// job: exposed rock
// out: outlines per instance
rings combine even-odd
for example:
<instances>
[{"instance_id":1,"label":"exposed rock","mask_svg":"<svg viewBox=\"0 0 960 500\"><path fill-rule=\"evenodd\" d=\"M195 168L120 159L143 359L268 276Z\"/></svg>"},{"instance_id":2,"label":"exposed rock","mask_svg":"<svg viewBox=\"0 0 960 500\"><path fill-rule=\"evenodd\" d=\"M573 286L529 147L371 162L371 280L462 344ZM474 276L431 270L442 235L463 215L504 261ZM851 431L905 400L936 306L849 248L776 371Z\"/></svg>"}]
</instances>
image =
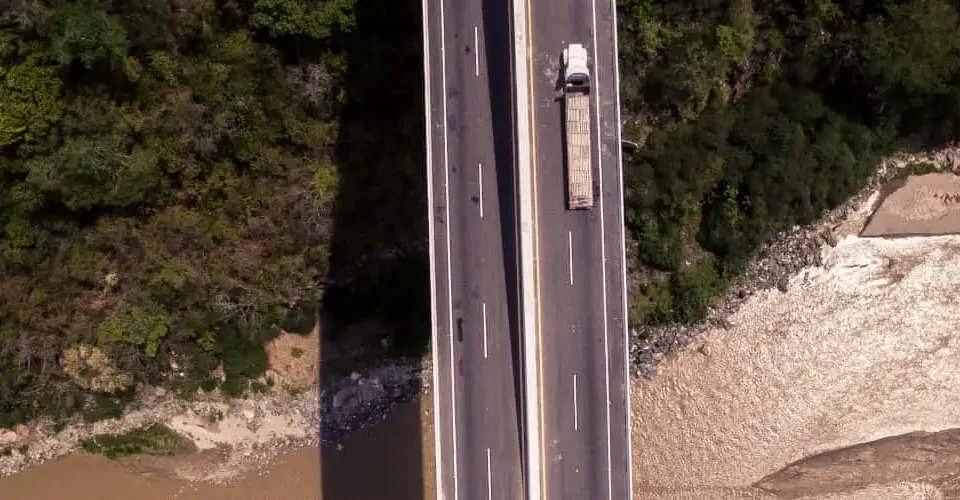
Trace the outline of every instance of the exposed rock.
<instances>
[{"instance_id":1,"label":"exposed rock","mask_svg":"<svg viewBox=\"0 0 960 500\"><path fill-rule=\"evenodd\" d=\"M18 441L19 437L17 433L13 431L7 430L3 430L0 434L0 445L9 445L14 443Z\"/></svg>"},{"instance_id":2,"label":"exposed rock","mask_svg":"<svg viewBox=\"0 0 960 500\"><path fill-rule=\"evenodd\" d=\"M338 391L337 391L333 398L332 403L334 409L338 409L346 403L356 399L357 388L353 387L346 387Z\"/></svg>"},{"instance_id":3,"label":"exposed rock","mask_svg":"<svg viewBox=\"0 0 960 500\"><path fill-rule=\"evenodd\" d=\"M16 451L0 458L0 477L72 452L82 440L98 434L121 433L158 422L167 424L190 438L198 448L220 450L225 446L225 460L213 469L193 472L187 479L220 481L227 479L247 466L253 466L277 454L282 447L295 442L310 445L321 444L334 446L350 433L370 423L381 420L390 409L418 397L422 367L419 358L392 362L357 372L352 376L330 382L326 390L312 388L294 395L284 392L251 396L240 400L229 400L217 395L200 392L196 401L187 402L178 398L175 393L144 386L137 388L142 399L131 404L122 417L86 424L78 415L71 424L59 432L40 433L30 438L31 446L26 456ZM30 434L28 426L19 426L13 434L21 442Z\"/></svg>"},{"instance_id":4,"label":"exposed rock","mask_svg":"<svg viewBox=\"0 0 960 500\"><path fill-rule=\"evenodd\" d=\"M401 362L380 367L370 371L365 378L356 372L324 391L320 398L321 428L321 440L325 442L337 442L352 430L382 418L385 410L409 401L419 393L421 379L430 378L426 375L421 376L421 369L418 363L411 362L407 363Z\"/></svg>"}]
</instances>

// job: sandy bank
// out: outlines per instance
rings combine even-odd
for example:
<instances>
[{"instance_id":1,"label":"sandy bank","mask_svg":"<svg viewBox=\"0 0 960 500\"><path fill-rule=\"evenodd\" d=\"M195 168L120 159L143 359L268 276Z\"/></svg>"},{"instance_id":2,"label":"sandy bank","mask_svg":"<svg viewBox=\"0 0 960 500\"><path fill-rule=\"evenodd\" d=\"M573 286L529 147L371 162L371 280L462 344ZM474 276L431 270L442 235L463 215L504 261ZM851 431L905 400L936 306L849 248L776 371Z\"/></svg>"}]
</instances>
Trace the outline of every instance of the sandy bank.
<instances>
[{"instance_id":1,"label":"sandy bank","mask_svg":"<svg viewBox=\"0 0 960 500\"><path fill-rule=\"evenodd\" d=\"M823 244L815 261L780 286L748 294L726 317L691 330L689 348L666 356L655 381L635 379L632 388L635 497L647 499L744 499L797 498L827 500L957 498L960 493L960 429L960 350L960 235L887 239L846 236L833 247ZM960 222L950 194L960 183L953 174L933 174L910 180L886 199L871 219L872 229L864 234L914 234L941 230L960 231ZM846 217L830 224L832 233L856 234L870 212L848 208ZM874 207L877 193L861 198L860 207ZM906 435L917 431L941 433Z\"/></svg>"},{"instance_id":2,"label":"sandy bank","mask_svg":"<svg viewBox=\"0 0 960 500\"><path fill-rule=\"evenodd\" d=\"M909 178L883 201L862 232L861 236L890 236L955 234L960 232L960 177L952 173L934 173Z\"/></svg>"},{"instance_id":3,"label":"sandy bank","mask_svg":"<svg viewBox=\"0 0 960 500\"><path fill-rule=\"evenodd\" d=\"M171 473L175 460L131 459L112 461L99 456L82 454L70 455L0 480L0 499L60 500L68 490L73 500L128 500L134 491L136 498L144 500L198 500L375 499L424 500L434 498L432 475L424 476L423 471L432 471L432 464L424 454L432 450L432 442L421 442L424 419L430 420L423 410L431 404L428 394L423 400L398 407L383 421L369 426L347 438L340 449L311 446L287 449L273 461L238 477L226 484L198 483L178 479Z\"/></svg>"},{"instance_id":4,"label":"sandy bank","mask_svg":"<svg viewBox=\"0 0 960 500\"><path fill-rule=\"evenodd\" d=\"M825 253L823 268L809 269L792 280L788 292L770 291L759 293L728 319L731 328L712 331L705 336L705 350L688 350L664 362L656 382L636 382L632 391L635 416L633 430L635 473L638 487L678 488L691 486L732 487L748 485L792 462L815 453L912 431L960 427L960 353L960 310L956 290L960 275L960 236L887 240L850 237Z\"/></svg>"},{"instance_id":5,"label":"sandy bank","mask_svg":"<svg viewBox=\"0 0 960 500\"><path fill-rule=\"evenodd\" d=\"M198 481L224 482L248 469L255 469L290 445L305 446L327 445L333 449L342 448L342 442L358 429L381 420L396 406L417 399L420 389L421 360L393 360L344 377L320 382L319 377L319 335L316 331L308 337L284 333L267 346L272 368L266 376L277 382L273 390L239 399L226 398L217 392L197 395L192 401L185 401L161 388L140 385L137 398L120 417L87 424L79 416L59 431L47 422L36 422L20 432L0 431L0 477L73 453L82 440L101 434L118 434L156 423L164 424L190 440L201 453L197 456L183 457L174 460L156 459L156 467L178 477Z\"/></svg>"}]
</instances>

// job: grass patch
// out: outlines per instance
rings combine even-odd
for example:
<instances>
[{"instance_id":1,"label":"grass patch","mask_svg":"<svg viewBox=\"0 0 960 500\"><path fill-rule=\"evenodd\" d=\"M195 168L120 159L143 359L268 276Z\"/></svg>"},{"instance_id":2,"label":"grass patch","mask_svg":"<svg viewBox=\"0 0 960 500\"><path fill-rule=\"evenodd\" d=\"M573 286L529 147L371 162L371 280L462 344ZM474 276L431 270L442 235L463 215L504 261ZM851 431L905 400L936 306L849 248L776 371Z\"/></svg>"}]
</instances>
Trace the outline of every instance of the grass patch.
<instances>
[{"instance_id":1,"label":"grass patch","mask_svg":"<svg viewBox=\"0 0 960 500\"><path fill-rule=\"evenodd\" d=\"M906 177L913 176L917 176L941 172L943 169L934 164L927 162L920 162L918 163L914 163L904 168L901 176Z\"/></svg>"},{"instance_id":2,"label":"grass patch","mask_svg":"<svg viewBox=\"0 0 960 500\"><path fill-rule=\"evenodd\" d=\"M82 441L81 446L86 452L105 455L110 459L138 454L159 456L175 454L190 448L188 442L170 428L162 424L154 424L147 427L139 428L123 434L102 434Z\"/></svg>"}]
</instances>

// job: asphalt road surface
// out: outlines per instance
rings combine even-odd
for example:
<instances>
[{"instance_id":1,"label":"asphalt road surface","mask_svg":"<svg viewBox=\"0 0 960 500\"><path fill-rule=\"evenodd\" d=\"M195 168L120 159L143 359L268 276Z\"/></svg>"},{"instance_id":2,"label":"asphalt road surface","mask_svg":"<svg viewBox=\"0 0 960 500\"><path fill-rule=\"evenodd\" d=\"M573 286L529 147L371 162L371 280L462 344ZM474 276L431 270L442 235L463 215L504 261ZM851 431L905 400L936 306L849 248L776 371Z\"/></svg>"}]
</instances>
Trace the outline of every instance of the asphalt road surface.
<instances>
[{"instance_id":1,"label":"asphalt road surface","mask_svg":"<svg viewBox=\"0 0 960 500\"><path fill-rule=\"evenodd\" d=\"M630 498L630 455L624 260L622 193L615 39L615 7L610 0L528 0L529 26L533 165L539 319L543 485L544 499L624 500ZM595 191L598 195L591 210L566 211L566 177L563 152L564 142L560 53L571 42L583 43L589 54L591 71L591 118Z\"/></svg>"},{"instance_id":2,"label":"asphalt road surface","mask_svg":"<svg viewBox=\"0 0 960 500\"><path fill-rule=\"evenodd\" d=\"M424 0L428 120L427 145L431 227L431 262L434 308L435 410L439 495L442 500L478 499L514 500L523 498L520 421L520 387L517 268L511 87L512 79L508 6L507 0Z\"/></svg>"}]
</instances>

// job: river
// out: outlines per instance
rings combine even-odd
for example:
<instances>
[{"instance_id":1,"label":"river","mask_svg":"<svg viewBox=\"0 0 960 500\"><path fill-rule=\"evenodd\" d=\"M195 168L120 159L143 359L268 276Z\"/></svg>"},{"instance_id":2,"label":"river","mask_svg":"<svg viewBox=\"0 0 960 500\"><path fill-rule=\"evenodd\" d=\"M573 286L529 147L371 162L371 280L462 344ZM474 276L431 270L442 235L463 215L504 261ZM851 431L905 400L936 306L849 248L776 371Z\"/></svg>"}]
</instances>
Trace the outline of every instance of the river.
<instances>
[{"instance_id":1,"label":"river","mask_svg":"<svg viewBox=\"0 0 960 500\"><path fill-rule=\"evenodd\" d=\"M432 462L423 459L423 449L432 449L432 444L422 440L420 403L414 403L392 410L385 420L360 431L342 443L342 450L321 450L315 446L290 449L262 468L247 471L227 485L195 484L160 473L148 472L151 462L142 460L121 462L86 454L76 454L29 469L0 481L0 498L7 500L21 499L40 500L128 500L132 498L143 500L297 500L320 499L379 500L383 499L418 500L430 497L432 477L425 478L422 471L432 469Z\"/></svg>"}]
</instances>

